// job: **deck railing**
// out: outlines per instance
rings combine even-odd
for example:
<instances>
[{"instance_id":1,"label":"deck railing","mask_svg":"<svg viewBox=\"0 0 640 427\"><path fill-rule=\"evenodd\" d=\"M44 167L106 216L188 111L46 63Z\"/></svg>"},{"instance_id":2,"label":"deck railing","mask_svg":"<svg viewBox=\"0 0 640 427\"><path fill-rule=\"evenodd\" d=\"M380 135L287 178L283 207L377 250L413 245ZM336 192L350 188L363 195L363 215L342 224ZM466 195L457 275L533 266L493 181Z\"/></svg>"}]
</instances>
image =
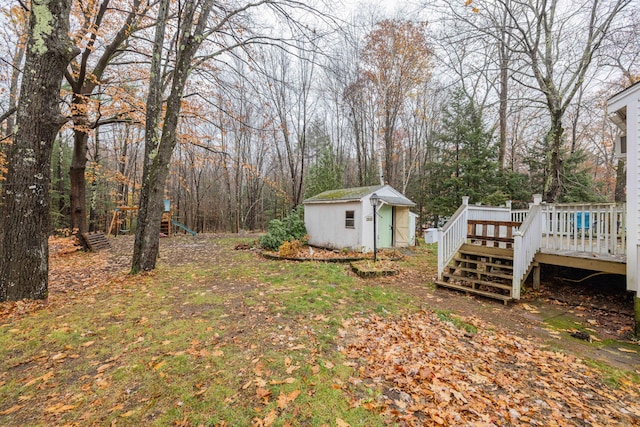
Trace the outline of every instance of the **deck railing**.
<instances>
[{"instance_id":1,"label":"deck railing","mask_svg":"<svg viewBox=\"0 0 640 427\"><path fill-rule=\"evenodd\" d=\"M519 300L520 296L521 282L525 279L527 274L536 254L540 250L542 243L542 228L543 210L539 203L534 203L531 207L524 221L514 236L514 251L512 289L512 298Z\"/></svg>"},{"instance_id":2,"label":"deck railing","mask_svg":"<svg viewBox=\"0 0 640 427\"><path fill-rule=\"evenodd\" d=\"M454 214L443 227L439 229L438 236L438 279L442 280L444 270L446 266L453 258L467 238L468 216L468 206L466 202L467 198Z\"/></svg>"},{"instance_id":3,"label":"deck railing","mask_svg":"<svg viewBox=\"0 0 640 427\"><path fill-rule=\"evenodd\" d=\"M518 210L512 210L511 213L511 221L516 222L524 223L528 213L529 213L529 209L520 209Z\"/></svg>"},{"instance_id":4,"label":"deck railing","mask_svg":"<svg viewBox=\"0 0 640 427\"><path fill-rule=\"evenodd\" d=\"M561 204L543 205L543 226L542 233L543 237L542 248L558 251L584 252L596 254L626 255L626 210L624 204L606 203L604 204Z\"/></svg>"},{"instance_id":5,"label":"deck railing","mask_svg":"<svg viewBox=\"0 0 640 427\"><path fill-rule=\"evenodd\" d=\"M468 205L468 219L471 220L502 221L511 221L511 207L502 207L478 205Z\"/></svg>"}]
</instances>

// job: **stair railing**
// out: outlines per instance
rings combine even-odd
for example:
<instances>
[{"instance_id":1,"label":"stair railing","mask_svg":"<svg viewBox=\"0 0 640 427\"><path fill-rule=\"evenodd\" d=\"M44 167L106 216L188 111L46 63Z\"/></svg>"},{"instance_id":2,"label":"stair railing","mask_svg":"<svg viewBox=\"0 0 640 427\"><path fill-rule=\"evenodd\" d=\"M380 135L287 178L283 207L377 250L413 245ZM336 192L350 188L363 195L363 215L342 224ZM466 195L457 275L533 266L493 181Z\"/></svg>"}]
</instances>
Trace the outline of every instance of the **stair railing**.
<instances>
[{"instance_id":1,"label":"stair railing","mask_svg":"<svg viewBox=\"0 0 640 427\"><path fill-rule=\"evenodd\" d=\"M534 195L534 202L530 207L529 211L524 221L517 232L514 233L514 248L512 292L512 298L519 299L522 282L527 274L536 254L542 246L542 237L543 213L540 195Z\"/></svg>"},{"instance_id":2,"label":"stair railing","mask_svg":"<svg viewBox=\"0 0 640 427\"><path fill-rule=\"evenodd\" d=\"M446 266L453 258L467 238L468 226L468 202L469 198L465 196L463 199L463 203L454 214L438 232L438 280L442 280L444 271Z\"/></svg>"}]
</instances>

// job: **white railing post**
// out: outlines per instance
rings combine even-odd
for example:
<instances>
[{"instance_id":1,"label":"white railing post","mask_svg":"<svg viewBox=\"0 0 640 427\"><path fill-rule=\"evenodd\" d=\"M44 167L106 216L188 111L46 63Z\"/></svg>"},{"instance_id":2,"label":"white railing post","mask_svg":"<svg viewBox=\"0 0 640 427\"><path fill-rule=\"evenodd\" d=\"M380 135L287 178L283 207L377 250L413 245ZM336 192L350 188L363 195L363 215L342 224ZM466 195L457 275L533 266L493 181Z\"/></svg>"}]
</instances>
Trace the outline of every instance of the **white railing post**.
<instances>
[{"instance_id":1,"label":"white railing post","mask_svg":"<svg viewBox=\"0 0 640 427\"><path fill-rule=\"evenodd\" d=\"M523 223L519 229L514 235L514 249L513 268L512 291L512 298L516 299L520 298L521 285L529 268L536 254L541 247L542 241L542 229L543 211L540 205L542 200L541 195L535 195L533 204Z\"/></svg>"},{"instance_id":2,"label":"white railing post","mask_svg":"<svg viewBox=\"0 0 640 427\"><path fill-rule=\"evenodd\" d=\"M438 230L438 280L442 280L445 267L455 255L458 250L467 239L468 209L469 196L464 196L462 201L463 203L445 225Z\"/></svg>"},{"instance_id":3,"label":"white railing post","mask_svg":"<svg viewBox=\"0 0 640 427\"><path fill-rule=\"evenodd\" d=\"M512 286L511 297L515 299L519 299L520 297L521 280L516 278L521 276L521 270L520 257L516 255L521 253L523 248L522 244L523 244L522 232L519 230L514 233L514 250L513 271Z\"/></svg>"}]
</instances>

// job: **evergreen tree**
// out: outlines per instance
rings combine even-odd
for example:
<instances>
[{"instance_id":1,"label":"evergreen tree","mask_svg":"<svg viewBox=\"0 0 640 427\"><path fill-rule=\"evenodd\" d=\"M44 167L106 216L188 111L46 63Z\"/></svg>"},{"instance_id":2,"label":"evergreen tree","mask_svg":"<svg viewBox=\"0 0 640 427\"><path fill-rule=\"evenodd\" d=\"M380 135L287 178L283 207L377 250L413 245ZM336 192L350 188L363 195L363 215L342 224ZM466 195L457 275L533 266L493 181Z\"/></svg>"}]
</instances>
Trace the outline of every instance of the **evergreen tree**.
<instances>
[{"instance_id":1,"label":"evergreen tree","mask_svg":"<svg viewBox=\"0 0 640 427\"><path fill-rule=\"evenodd\" d=\"M342 185L342 181L343 171L342 167L338 164L337 159L330 145L327 144L320 149L316 163L310 167L306 179L306 188L305 197L311 197L328 190L339 189Z\"/></svg>"},{"instance_id":2,"label":"evergreen tree","mask_svg":"<svg viewBox=\"0 0 640 427\"><path fill-rule=\"evenodd\" d=\"M489 134L486 130L480 112L473 102L466 100L461 91L454 92L450 105L443 112L443 129L438 138L441 152L440 161L429 164L426 169L430 179L430 196L426 206L427 213L438 217L451 215L461 203L462 196L470 196L470 203L480 202L484 203L506 197L500 194L498 184L498 175L497 150Z\"/></svg>"},{"instance_id":3,"label":"evergreen tree","mask_svg":"<svg viewBox=\"0 0 640 427\"><path fill-rule=\"evenodd\" d=\"M564 159L560 169L562 185L559 191L559 198L558 202L564 203L577 202L600 202L604 201L601 189L594 181L587 163L588 154L581 150L577 150L570 154L565 152L561 153ZM550 180L548 165L548 156L551 155L547 144L541 141L532 148L525 162L529 168L529 179L528 184L529 188L532 193L542 193L546 182Z\"/></svg>"}]
</instances>

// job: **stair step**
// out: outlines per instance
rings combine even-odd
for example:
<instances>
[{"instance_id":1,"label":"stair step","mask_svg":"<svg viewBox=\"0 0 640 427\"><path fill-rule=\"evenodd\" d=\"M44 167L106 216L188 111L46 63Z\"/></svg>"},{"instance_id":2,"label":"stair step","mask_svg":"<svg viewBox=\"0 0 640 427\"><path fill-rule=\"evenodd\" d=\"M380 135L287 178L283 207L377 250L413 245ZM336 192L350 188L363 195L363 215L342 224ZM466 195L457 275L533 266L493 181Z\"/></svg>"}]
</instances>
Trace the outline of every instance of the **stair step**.
<instances>
[{"instance_id":1,"label":"stair step","mask_svg":"<svg viewBox=\"0 0 640 427\"><path fill-rule=\"evenodd\" d=\"M513 274L504 273L487 271L479 270L478 269L462 267L458 266L454 267L450 266L450 273L454 273L456 271L460 271L469 273L476 274L483 276L487 276L505 279L510 280L513 278Z\"/></svg>"},{"instance_id":2,"label":"stair step","mask_svg":"<svg viewBox=\"0 0 640 427\"><path fill-rule=\"evenodd\" d=\"M492 267L505 269L509 270L513 270L513 265L511 264L502 264L484 261L457 257L454 257L453 260L458 263L462 262L479 265L482 265L486 267Z\"/></svg>"},{"instance_id":3,"label":"stair step","mask_svg":"<svg viewBox=\"0 0 640 427\"><path fill-rule=\"evenodd\" d=\"M477 245L465 244L458 250L460 254L470 255L474 255L486 257L507 259L508 260L513 260L513 249L500 248L494 247L486 247Z\"/></svg>"},{"instance_id":4,"label":"stair step","mask_svg":"<svg viewBox=\"0 0 640 427\"><path fill-rule=\"evenodd\" d=\"M455 283L436 281L436 286L444 287L462 291L495 299L502 300L505 304L509 301L513 300L512 296L506 295L496 294L491 292L475 289L469 288L462 285L455 284Z\"/></svg>"},{"instance_id":5,"label":"stair step","mask_svg":"<svg viewBox=\"0 0 640 427\"><path fill-rule=\"evenodd\" d=\"M512 285L510 284L497 283L489 281L479 279L475 279L471 277L462 276L454 274L448 273L443 273L443 279L451 279L466 282L472 284L478 285L482 285L510 291L512 290Z\"/></svg>"}]
</instances>

